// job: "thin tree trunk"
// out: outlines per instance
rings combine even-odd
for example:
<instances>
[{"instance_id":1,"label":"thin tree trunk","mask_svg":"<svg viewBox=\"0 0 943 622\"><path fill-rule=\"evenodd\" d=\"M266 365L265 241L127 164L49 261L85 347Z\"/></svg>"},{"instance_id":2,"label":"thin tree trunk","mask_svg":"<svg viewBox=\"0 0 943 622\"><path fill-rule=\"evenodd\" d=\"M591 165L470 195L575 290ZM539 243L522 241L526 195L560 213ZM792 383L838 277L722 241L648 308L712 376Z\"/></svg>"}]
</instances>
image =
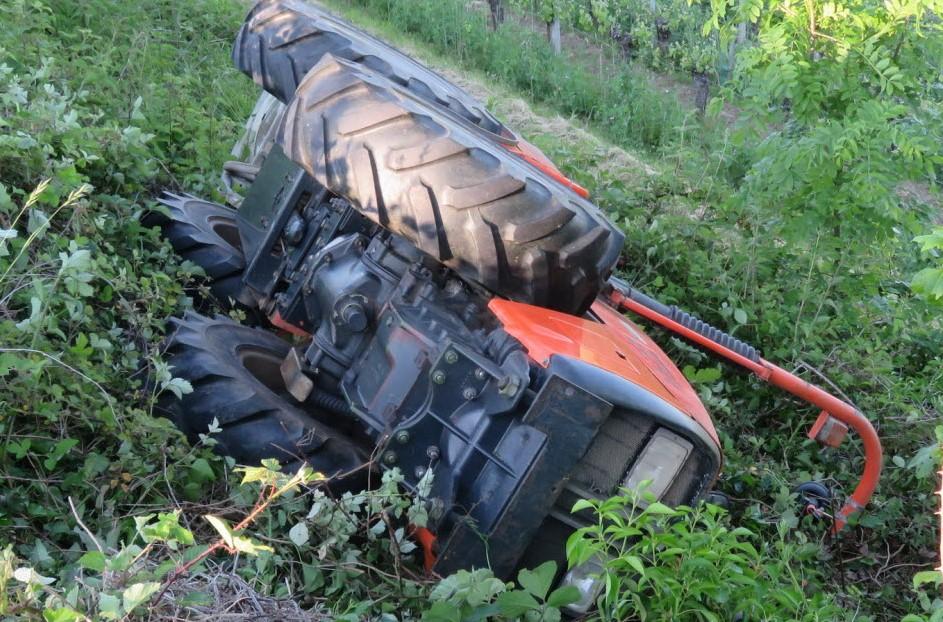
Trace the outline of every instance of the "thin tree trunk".
<instances>
[{"instance_id":1,"label":"thin tree trunk","mask_svg":"<svg viewBox=\"0 0 943 622\"><path fill-rule=\"evenodd\" d=\"M693 78L695 89L695 105L698 113L702 115L705 113L710 91L710 82L709 77L706 73L698 72L693 72Z\"/></svg>"},{"instance_id":2,"label":"thin tree trunk","mask_svg":"<svg viewBox=\"0 0 943 622\"><path fill-rule=\"evenodd\" d=\"M747 38L747 30L748 24L745 22L740 22L737 27L737 33L734 41L731 42L728 54L728 66L731 73L733 72L736 60L736 52L745 42Z\"/></svg>"},{"instance_id":3,"label":"thin tree trunk","mask_svg":"<svg viewBox=\"0 0 943 622\"><path fill-rule=\"evenodd\" d=\"M547 34L548 40L555 54L560 54L562 50L561 33L560 21L558 17L555 16L553 20L547 23Z\"/></svg>"},{"instance_id":4,"label":"thin tree trunk","mask_svg":"<svg viewBox=\"0 0 943 622\"><path fill-rule=\"evenodd\" d=\"M503 0L488 0L490 9L491 23L492 30L497 30L498 26L504 23L505 17L505 13Z\"/></svg>"}]
</instances>

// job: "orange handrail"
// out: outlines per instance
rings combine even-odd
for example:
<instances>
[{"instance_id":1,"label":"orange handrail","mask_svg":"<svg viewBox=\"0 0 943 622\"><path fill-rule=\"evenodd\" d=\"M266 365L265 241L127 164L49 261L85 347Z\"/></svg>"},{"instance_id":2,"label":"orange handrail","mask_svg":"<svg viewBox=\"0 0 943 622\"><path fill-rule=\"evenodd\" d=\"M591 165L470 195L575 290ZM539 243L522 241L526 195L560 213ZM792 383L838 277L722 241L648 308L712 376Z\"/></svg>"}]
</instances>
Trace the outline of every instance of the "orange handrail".
<instances>
[{"instance_id":1,"label":"orange handrail","mask_svg":"<svg viewBox=\"0 0 943 622\"><path fill-rule=\"evenodd\" d=\"M880 440L871 422L855 407L808 382L758 356L751 358L735 351L663 314L659 310L632 298L632 288L625 289L621 284L610 282L613 288L608 295L608 300L617 310L634 312L744 368L748 369L761 379L801 399L822 409L822 413L808 435L814 440L831 445L837 445L844 436L841 429L834 439L824 428L834 419L855 430L862 439L865 453L865 467L860 481L834 519L834 532L841 530L845 525L849 516L867 505L877 485L882 470L883 454Z\"/></svg>"}]
</instances>

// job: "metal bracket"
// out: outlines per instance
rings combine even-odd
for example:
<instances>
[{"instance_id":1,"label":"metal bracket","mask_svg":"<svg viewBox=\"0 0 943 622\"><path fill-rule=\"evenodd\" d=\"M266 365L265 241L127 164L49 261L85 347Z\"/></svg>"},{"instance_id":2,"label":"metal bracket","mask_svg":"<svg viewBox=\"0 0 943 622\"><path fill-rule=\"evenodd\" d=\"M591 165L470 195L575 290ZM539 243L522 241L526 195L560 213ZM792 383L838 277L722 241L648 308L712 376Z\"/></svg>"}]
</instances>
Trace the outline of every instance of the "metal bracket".
<instances>
[{"instance_id":1,"label":"metal bracket","mask_svg":"<svg viewBox=\"0 0 943 622\"><path fill-rule=\"evenodd\" d=\"M302 363L296 348L291 348L280 366L280 370L282 377L289 392L294 398L300 402L304 402L310 395L314 387L314 382L303 371Z\"/></svg>"},{"instance_id":2,"label":"metal bracket","mask_svg":"<svg viewBox=\"0 0 943 622\"><path fill-rule=\"evenodd\" d=\"M843 441L847 434L849 428L846 424L831 416L827 411L823 410L819 415L816 421L808 433L808 437L824 445L832 447L838 447Z\"/></svg>"}]
</instances>

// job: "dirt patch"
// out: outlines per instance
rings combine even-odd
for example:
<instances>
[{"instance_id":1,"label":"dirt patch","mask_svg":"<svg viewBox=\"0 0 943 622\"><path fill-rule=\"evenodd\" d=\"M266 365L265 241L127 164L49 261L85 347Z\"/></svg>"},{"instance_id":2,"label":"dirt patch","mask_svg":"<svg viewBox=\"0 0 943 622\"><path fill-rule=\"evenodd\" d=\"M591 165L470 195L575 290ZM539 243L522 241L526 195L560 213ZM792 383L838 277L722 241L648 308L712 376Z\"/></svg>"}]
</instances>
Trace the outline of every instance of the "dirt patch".
<instances>
[{"instance_id":1,"label":"dirt patch","mask_svg":"<svg viewBox=\"0 0 943 622\"><path fill-rule=\"evenodd\" d=\"M934 224L943 225L943 205L940 194L932 189L927 183L914 181L905 181L898 184L896 191L897 195L905 205L911 205L916 206L921 205L929 207L932 213L931 218Z\"/></svg>"},{"instance_id":2,"label":"dirt patch","mask_svg":"<svg viewBox=\"0 0 943 622\"><path fill-rule=\"evenodd\" d=\"M212 567L207 572L191 575L173 584L156 605L151 608L147 617L150 622L174 622L183 620L201 622L325 622L333 619L329 612L318 606L307 610L291 599L278 599L262 595L238 575ZM185 604L195 595L201 595L200 604Z\"/></svg>"}]
</instances>

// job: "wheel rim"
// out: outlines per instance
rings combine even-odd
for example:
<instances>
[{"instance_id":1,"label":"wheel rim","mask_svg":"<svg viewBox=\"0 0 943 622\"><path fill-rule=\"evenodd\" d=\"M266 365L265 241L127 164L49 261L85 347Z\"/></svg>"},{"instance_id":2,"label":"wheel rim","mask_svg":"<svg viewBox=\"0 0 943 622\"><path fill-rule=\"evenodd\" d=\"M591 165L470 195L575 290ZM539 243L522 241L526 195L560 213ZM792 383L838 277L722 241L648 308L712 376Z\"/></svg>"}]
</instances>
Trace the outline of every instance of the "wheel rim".
<instances>
[{"instance_id":1,"label":"wheel rim","mask_svg":"<svg viewBox=\"0 0 943 622\"><path fill-rule=\"evenodd\" d=\"M282 395L286 392L286 387L282 377L280 367L284 357L284 353L277 353L271 350L255 346L242 346L237 351L237 358L240 365L248 371L250 375L274 393Z\"/></svg>"},{"instance_id":2,"label":"wheel rim","mask_svg":"<svg viewBox=\"0 0 943 622\"><path fill-rule=\"evenodd\" d=\"M235 222L227 218L215 217L209 218L209 225L214 233L232 247L241 251L241 240L239 234L238 228Z\"/></svg>"}]
</instances>

